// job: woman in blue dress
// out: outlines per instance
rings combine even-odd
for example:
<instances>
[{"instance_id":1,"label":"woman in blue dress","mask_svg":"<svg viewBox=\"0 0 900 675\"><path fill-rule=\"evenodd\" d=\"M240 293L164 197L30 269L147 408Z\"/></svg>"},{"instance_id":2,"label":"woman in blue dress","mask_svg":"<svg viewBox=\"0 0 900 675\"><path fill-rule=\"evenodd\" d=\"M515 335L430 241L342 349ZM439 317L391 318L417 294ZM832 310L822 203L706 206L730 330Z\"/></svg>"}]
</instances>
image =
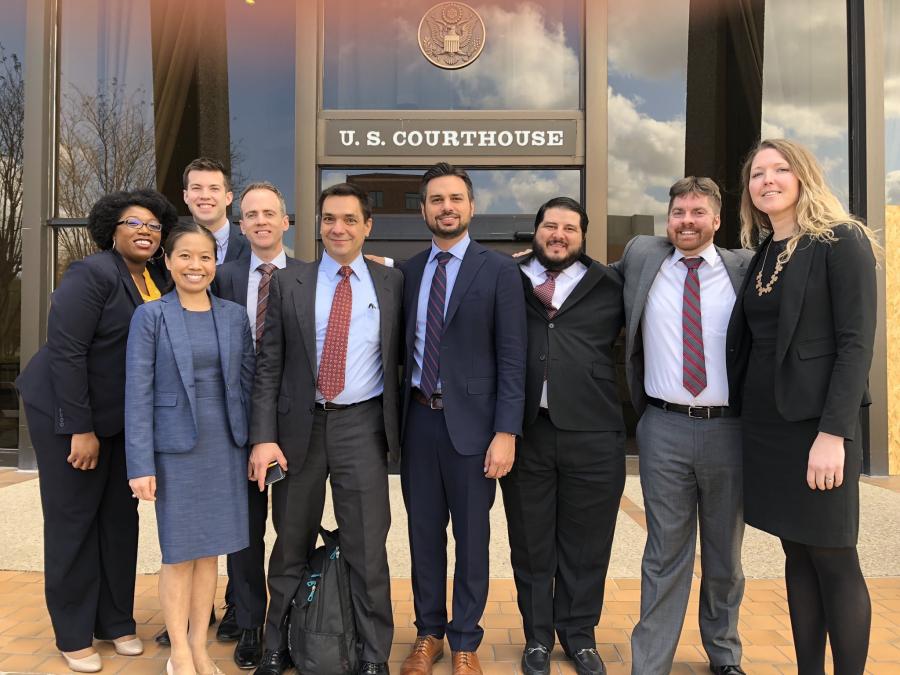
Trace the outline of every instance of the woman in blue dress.
<instances>
[{"instance_id":1,"label":"woman in blue dress","mask_svg":"<svg viewBox=\"0 0 900 675\"><path fill-rule=\"evenodd\" d=\"M241 550L248 545L247 484L247 438L250 400L255 360L248 319L244 308L207 292L216 272L216 243L212 233L195 223L176 226L165 243L165 260L175 287L157 302L139 308L132 319L127 348L126 416L126 449L129 484L137 498L155 501L162 562L159 584L160 600L172 646L167 673L207 675L220 672L207 652L207 626L217 583L217 556Z\"/></svg>"}]
</instances>

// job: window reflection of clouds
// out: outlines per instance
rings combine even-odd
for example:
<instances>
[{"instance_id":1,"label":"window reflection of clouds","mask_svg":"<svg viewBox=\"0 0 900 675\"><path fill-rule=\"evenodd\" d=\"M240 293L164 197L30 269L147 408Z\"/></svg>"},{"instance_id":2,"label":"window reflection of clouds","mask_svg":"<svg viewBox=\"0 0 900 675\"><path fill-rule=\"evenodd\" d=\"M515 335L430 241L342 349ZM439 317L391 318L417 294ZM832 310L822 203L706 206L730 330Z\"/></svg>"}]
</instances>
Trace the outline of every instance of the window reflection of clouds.
<instances>
[{"instance_id":1,"label":"window reflection of clouds","mask_svg":"<svg viewBox=\"0 0 900 675\"><path fill-rule=\"evenodd\" d=\"M658 229L664 225L668 187L683 174L684 156L688 18L689 0L674 0L667 2L655 0L616 0L608 4L608 56L609 62L608 120L608 213L612 215L646 214L655 216Z\"/></svg>"},{"instance_id":2,"label":"window reflection of clouds","mask_svg":"<svg viewBox=\"0 0 900 675\"><path fill-rule=\"evenodd\" d=\"M485 21L487 36L483 53L473 64L459 70L442 70L428 63L421 54L416 39L419 20L433 4L432 0L403 3L393 0L374 0L364 5L344 1L327 4L323 107L329 109L580 109L581 0L553 0L541 3L506 0L478 6L477 10Z\"/></svg>"},{"instance_id":3,"label":"window reflection of clouds","mask_svg":"<svg viewBox=\"0 0 900 675\"><path fill-rule=\"evenodd\" d=\"M791 0L766 2L763 85L762 137L789 137L810 147L825 168L828 181L846 205L849 185L848 141L846 0Z\"/></svg>"},{"instance_id":4,"label":"window reflection of clouds","mask_svg":"<svg viewBox=\"0 0 900 675\"><path fill-rule=\"evenodd\" d=\"M886 198L887 204L900 205L900 42L897 38L900 33L900 6L896 3L884 2L885 81L884 86L885 141Z\"/></svg>"}]
</instances>

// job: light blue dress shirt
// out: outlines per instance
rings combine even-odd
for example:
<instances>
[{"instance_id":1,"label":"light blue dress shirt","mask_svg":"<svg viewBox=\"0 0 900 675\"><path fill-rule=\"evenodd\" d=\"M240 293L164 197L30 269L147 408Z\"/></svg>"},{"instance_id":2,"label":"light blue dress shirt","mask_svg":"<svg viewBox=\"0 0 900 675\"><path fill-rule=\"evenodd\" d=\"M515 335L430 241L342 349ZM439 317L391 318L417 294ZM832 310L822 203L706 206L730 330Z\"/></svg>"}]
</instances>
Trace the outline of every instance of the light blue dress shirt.
<instances>
[{"instance_id":1,"label":"light blue dress shirt","mask_svg":"<svg viewBox=\"0 0 900 675\"><path fill-rule=\"evenodd\" d=\"M332 402L343 405L362 402L382 394L384 382L380 335L380 311L374 285L363 257L359 255L350 265L353 272L350 276L352 295L352 304L345 372L345 388ZM316 341L316 370L318 374L335 289L342 278L339 273L342 266L324 251L318 268L315 307ZM316 402L325 402L323 395L316 390Z\"/></svg>"},{"instance_id":2,"label":"light blue dress shirt","mask_svg":"<svg viewBox=\"0 0 900 675\"><path fill-rule=\"evenodd\" d=\"M414 363L411 378L412 386L419 388L421 381L427 318L427 308L433 276L437 266L436 255L443 251L432 242L431 251L424 269L418 297L414 351ZM448 251L452 256L446 265L446 289L444 309L445 317L455 283L462 261L471 240L467 233L463 239L458 242ZM436 393L441 391L441 385L439 377Z\"/></svg>"},{"instance_id":3,"label":"light blue dress shirt","mask_svg":"<svg viewBox=\"0 0 900 675\"><path fill-rule=\"evenodd\" d=\"M230 230L230 221L226 220L225 224L220 228L212 233L216 241L216 264L219 265L223 263L226 255L229 242Z\"/></svg>"}]
</instances>

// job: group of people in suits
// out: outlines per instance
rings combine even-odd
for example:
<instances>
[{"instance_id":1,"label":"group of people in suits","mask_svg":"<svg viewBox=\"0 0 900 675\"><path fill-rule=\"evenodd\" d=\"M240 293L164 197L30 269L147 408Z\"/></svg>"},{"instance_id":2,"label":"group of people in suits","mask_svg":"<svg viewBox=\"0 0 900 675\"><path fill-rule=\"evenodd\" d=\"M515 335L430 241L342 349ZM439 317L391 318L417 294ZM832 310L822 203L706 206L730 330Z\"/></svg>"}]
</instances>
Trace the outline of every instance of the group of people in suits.
<instances>
[{"instance_id":1,"label":"group of people in suits","mask_svg":"<svg viewBox=\"0 0 900 675\"><path fill-rule=\"evenodd\" d=\"M155 500L163 563L159 585L172 673L217 673L206 646L219 555L228 554L227 610L216 637L236 641L235 662L262 675L278 675L290 666L286 625L290 604L315 545L329 480L359 635L361 674L386 673L393 632L386 539L390 523L387 463L399 461L408 522L417 635L400 675L429 675L448 642L454 675L482 673L477 652L488 591L490 515L499 479L508 525L513 570L526 641L521 664L525 675L547 674L556 638L579 675L605 673L595 640L625 472L625 429L616 382L614 346L624 328L626 376L635 410L647 536L641 572L641 611L631 639L634 675L669 673L685 616L700 529L700 632L714 674L742 674L738 616L744 585L740 556L744 522L779 536L785 549L788 598L800 673L822 673L828 637L837 674L864 672L871 610L856 551L861 451L859 421L874 338L876 239L832 195L812 154L791 141L769 139L750 152L744 170L741 252L716 247L722 195L711 179L688 177L671 186L666 237L637 236L609 267L584 255L588 216L577 201L557 196L539 208L530 254L517 260L488 249L468 237L476 200L466 171L441 162L423 174L421 212L432 237L430 248L397 266L362 255L374 222L366 193L346 182L324 189L317 202L323 254L317 263L292 260L281 246L288 222L282 195L271 183L252 183L241 194L240 236L224 214L233 196L223 165L201 158L185 169L185 199L196 222L177 226L174 209L157 193L142 191L104 196L92 210L89 226L101 252L71 266L53 296L47 342L18 380L39 462L45 529L47 599L59 648L73 670L92 672L102 667L92 639L112 639L119 654L141 653L132 614L137 533L136 497ZM271 486L272 517L277 537L265 576L266 475L275 467L285 475ZM447 608L447 524L456 543L451 612Z\"/></svg>"}]
</instances>

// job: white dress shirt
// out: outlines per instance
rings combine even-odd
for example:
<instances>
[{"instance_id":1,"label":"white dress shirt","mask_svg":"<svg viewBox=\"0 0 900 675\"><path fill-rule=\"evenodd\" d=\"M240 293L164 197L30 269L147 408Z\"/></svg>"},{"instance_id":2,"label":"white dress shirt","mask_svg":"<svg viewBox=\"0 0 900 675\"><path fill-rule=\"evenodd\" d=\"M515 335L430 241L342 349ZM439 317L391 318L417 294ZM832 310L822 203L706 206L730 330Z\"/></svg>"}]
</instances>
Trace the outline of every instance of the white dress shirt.
<instances>
[{"instance_id":1,"label":"white dress shirt","mask_svg":"<svg viewBox=\"0 0 900 675\"><path fill-rule=\"evenodd\" d=\"M384 381L380 333L380 310L373 282L363 256L361 254L349 265L354 272L349 276L352 293L352 303L345 369L345 388L331 401L342 405L362 402L382 394ZM324 251L318 269L315 304L316 346L316 371L318 375L335 288L342 278L339 273L342 266ZM325 402L324 396L316 389L316 402Z\"/></svg>"},{"instance_id":2,"label":"white dress shirt","mask_svg":"<svg viewBox=\"0 0 900 675\"><path fill-rule=\"evenodd\" d=\"M704 346L707 387L695 398L683 385L683 369L682 309L684 284L688 269L679 261L685 256L676 249L662 264L650 289L641 322L644 356L644 388L648 396L676 404L700 406L727 406L729 402L725 343L728 324L736 296L726 268L714 245L710 244L699 256L705 261L697 270L700 285L702 336Z\"/></svg>"},{"instance_id":3,"label":"white dress shirt","mask_svg":"<svg viewBox=\"0 0 900 675\"><path fill-rule=\"evenodd\" d=\"M255 346L256 338L256 316L258 299L259 285L263 274L257 268L264 263L255 253L251 252L250 261L250 270L248 278L247 297L247 301L246 305L248 317L250 321L252 338ZM278 255L270 261L277 269L284 269L286 266L286 254L283 249Z\"/></svg>"},{"instance_id":4,"label":"white dress shirt","mask_svg":"<svg viewBox=\"0 0 900 675\"><path fill-rule=\"evenodd\" d=\"M553 306L559 309L586 273L587 268L581 261L577 261L560 272L556 279L552 301ZM527 261L519 266L532 283L534 288L547 281L546 267L533 256ZM543 383L540 404L541 408L548 408L547 389L547 383L546 378Z\"/></svg>"}]
</instances>

